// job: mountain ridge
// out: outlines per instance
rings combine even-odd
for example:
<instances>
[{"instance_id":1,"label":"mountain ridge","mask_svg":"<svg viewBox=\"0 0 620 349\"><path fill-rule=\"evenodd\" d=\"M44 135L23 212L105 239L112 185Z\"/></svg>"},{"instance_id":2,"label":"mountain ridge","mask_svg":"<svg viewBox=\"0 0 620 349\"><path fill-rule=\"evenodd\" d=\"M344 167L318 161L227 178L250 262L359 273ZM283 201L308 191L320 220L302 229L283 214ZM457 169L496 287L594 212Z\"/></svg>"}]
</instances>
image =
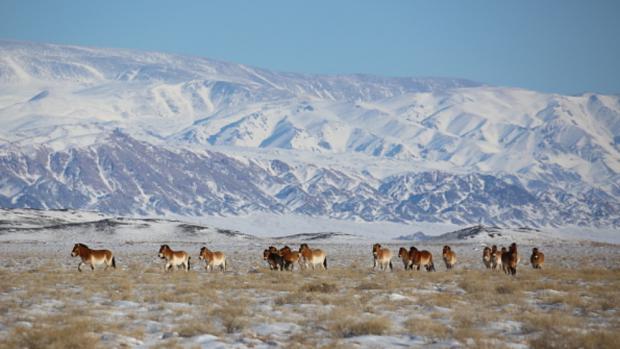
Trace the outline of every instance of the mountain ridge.
<instances>
[{"instance_id":1,"label":"mountain ridge","mask_svg":"<svg viewBox=\"0 0 620 349\"><path fill-rule=\"evenodd\" d=\"M96 208L106 212L144 214L171 212L191 215L210 214L236 215L254 210L372 221L480 223L539 226L586 225L614 227L620 225L620 96L591 94L568 96L486 85L462 79L436 78L390 78L361 75L332 76L284 73L203 58L151 52L0 41L0 206L9 207ZM202 203L191 199L192 189L169 181L177 167L195 166L202 175L215 175L214 169L203 169L197 160L218 157L225 166L218 169L220 181L227 182L225 171L243 177L242 172L257 175L219 188L203 188ZM132 184L136 179L126 174L118 187L131 187L136 197L120 196L108 187L106 162L94 155L103 149L116 154L115 167L127 172L142 157L149 156L160 167L153 180L159 187ZM92 173L92 182L65 173L68 168L77 173ZM153 148L176 163L164 166ZM30 164L40 172L24 170L20 164ZM187 172L184 178L198 186L194 179ZM123 140L137 149L123 149ZM67 158L77 163L67 167Z\"/></svg>"}]
</instances>

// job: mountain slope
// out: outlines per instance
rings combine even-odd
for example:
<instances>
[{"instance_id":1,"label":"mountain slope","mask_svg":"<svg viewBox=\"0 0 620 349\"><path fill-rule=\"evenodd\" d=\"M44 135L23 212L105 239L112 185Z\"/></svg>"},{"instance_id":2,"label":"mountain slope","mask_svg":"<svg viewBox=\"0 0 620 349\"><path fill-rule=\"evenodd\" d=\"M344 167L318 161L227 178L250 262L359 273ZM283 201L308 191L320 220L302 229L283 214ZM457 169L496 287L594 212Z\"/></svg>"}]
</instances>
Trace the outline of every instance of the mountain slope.
<instances>
[{"instance_id":1,"label":"mountain slope","mask_svg":"<svg viewBox=\"0 0 620 349\"><path fill-rule=\"evenodd\" d=\"M591 94L564 96L517 89L488 86L461 79L413 78L385 78L361 75L323 76L283 73L202 58L150 52L0 41L0 206L9 207L87 208L116 213L153 214L238 214L256 211L302 214L346 219L472 223L515 225L577 225L617 226L620 213L620 97Z\"/></svg>"}]
</instances>

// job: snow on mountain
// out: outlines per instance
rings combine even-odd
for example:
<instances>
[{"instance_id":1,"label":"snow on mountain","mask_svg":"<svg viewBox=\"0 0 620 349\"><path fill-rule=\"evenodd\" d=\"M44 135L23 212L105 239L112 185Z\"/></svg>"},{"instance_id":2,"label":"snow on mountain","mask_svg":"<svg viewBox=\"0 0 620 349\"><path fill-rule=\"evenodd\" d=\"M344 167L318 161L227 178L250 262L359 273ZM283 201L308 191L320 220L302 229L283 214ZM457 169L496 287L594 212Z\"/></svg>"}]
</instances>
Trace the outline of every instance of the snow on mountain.
<instances>
[{"instance_id":1,"label":"snow on mountain","mask_svg":"<svg viewBox=\"0 0 620 349\"><path fill-rule=\"evenodd\" d=\"M112 213L201 215L258 212L287 213L369 221L477 223L541 226L583 225L607 227L620 226L620 97L592 94L566 96L509 88L488 86L461 79L411 78L384 78L362 75L324 76L283 73L202 58L150 52L0 41L0 207L85 208Z\"/></svg>"}]
</instances>

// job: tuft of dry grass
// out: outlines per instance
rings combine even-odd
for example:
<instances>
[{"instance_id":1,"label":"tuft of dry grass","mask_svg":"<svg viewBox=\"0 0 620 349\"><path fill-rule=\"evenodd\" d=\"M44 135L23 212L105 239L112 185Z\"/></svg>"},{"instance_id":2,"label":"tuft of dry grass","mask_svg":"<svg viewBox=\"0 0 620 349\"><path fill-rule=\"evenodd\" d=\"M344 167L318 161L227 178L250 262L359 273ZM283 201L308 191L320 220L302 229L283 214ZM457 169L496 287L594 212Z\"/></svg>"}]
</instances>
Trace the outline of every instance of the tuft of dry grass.
<instances>
[{"instance_id":1,"label":"tuft of dry grass","mask_svg":"<svg viewBox=\"0 0 620 349\"><path fill-rule=\"evenodd\" d=\"M89 319L82 318L77 318L55 316L45 318L37 319L31 327L19 326L13 329L6 342L0 345L0 347L9 348L27 348L31 349L46 348L70 349L91 348L96 347L99 342L99 338L94 333L95 328Z\"/></svg>"},{"instance_id":2,"label":"tuft of dry grass","mask_svg":"<svg viewBox=\"0 0 620 349\"><path fill-rule=\"evenodd\" d=\"M338 337L345 337L343 338L365 335L381 335L387 333L390 329L392 325L390 319L380 316L365 316L361 318L344 317L346 318L338 317L333 321L330 327L333 334Z\"/></svg>"},{"instance_id":3,"label":"tuft of dry grass","mask_svg":"<svg viewBox=\"0 0 620 349\"><path fill-rule=\"evenodd\" d=\"M302 286L300 290L300 291L307 292L331 293L332 293L337 291L337 287L335 284L326 282L321 282L319 283L308 283Z\"/></svg>"},{"instance_id":4,"label":"tuft of dry grass","mask_svg":"<svg viewBox=\"0 0 620 349\"><path fill-rule=\"evenodd\" d=\"M434 340L439 340L448 339L453 336L453 331L447 326L439 321L435 321L423 318L412 317L405 321L404 326L409 333L430 338Z\"/></svg>"}]
</instances>

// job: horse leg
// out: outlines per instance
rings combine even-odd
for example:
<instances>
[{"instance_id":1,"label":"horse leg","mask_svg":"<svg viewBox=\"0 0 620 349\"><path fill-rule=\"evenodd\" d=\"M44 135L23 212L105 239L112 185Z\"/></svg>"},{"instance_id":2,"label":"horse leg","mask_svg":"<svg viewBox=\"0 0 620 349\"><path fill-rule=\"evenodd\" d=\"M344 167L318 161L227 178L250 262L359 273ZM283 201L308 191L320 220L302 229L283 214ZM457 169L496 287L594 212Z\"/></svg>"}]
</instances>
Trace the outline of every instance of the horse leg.
<instances>
[{"instance_id":1,"label":"horse leg","mask_svg":"<svg viewBox=\"0 0 620 349\"><path fill-rule=\"evenodd\" d=\"M81 272L82 270L81 271L81 267L83 263L84 262L80 262L78 265L78 271Z\"/></svg>"}]
</instances>

